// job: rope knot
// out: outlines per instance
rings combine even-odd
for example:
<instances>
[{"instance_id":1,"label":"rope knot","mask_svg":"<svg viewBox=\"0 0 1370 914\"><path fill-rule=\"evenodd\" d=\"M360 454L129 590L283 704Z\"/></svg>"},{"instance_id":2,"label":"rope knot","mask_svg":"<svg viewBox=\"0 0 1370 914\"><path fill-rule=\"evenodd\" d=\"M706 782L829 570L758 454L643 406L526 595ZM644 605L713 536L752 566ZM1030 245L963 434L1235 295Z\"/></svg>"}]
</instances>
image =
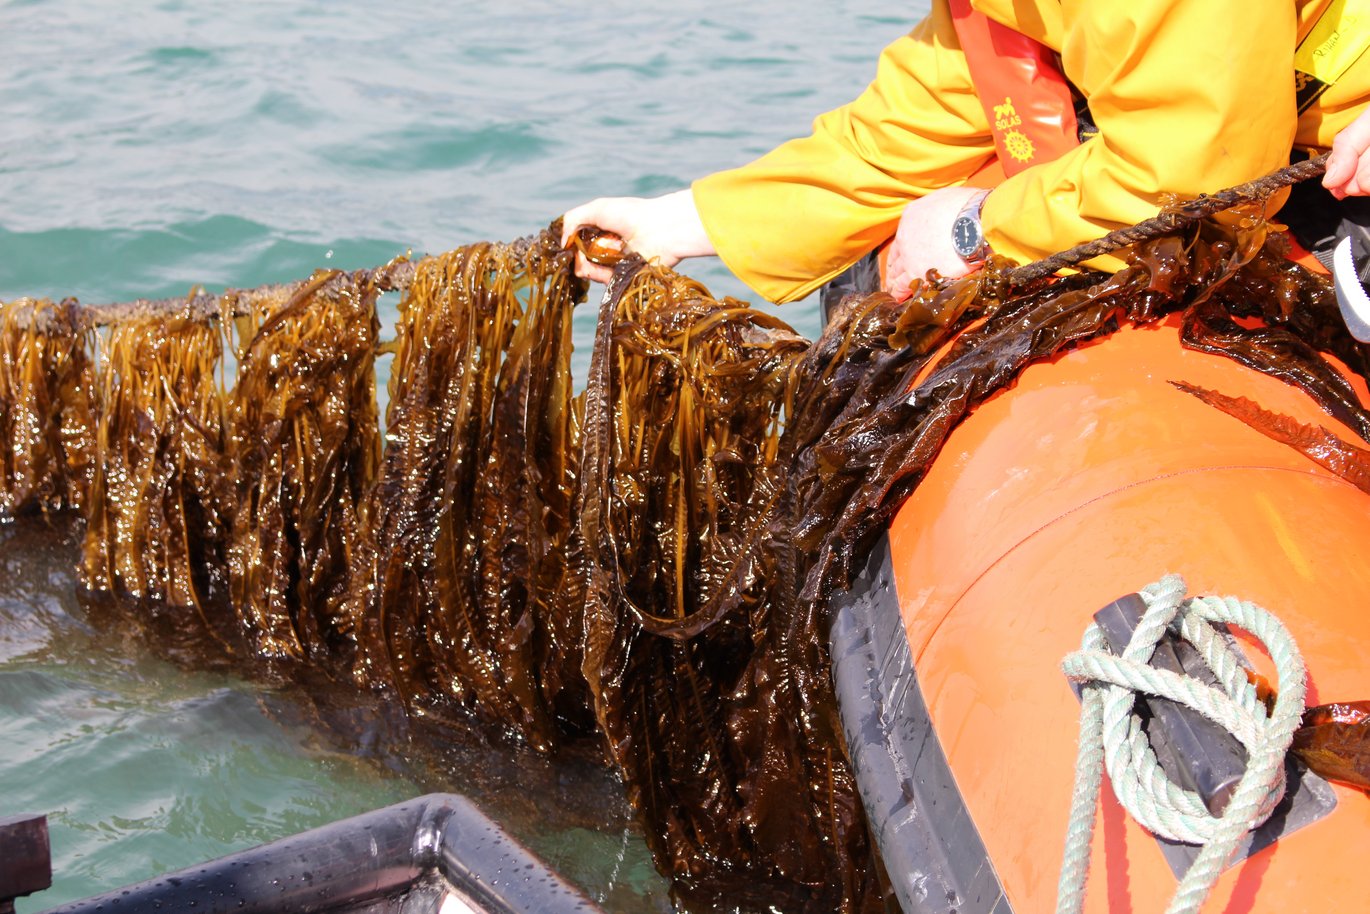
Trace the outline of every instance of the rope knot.
<instances>
[{"instance_id":1,"label":"rope knot","mask_svg":"<svg viewBox=\"0 0 1370 914\"><path fill-rule=\"evenodd\" d=\"M1245 834L1263 823L1284 795L1284 759L1304 709L1306 670L1293 639L1279 620L1258 605L1231 597L1186 597L1184 579L1172 573L1139 592L1147 608L1122 655L1111 653L1097 624L1086 629L1081 649L1066 656L1061 666L1068 677L1082 685L1082 717L1074 797L1058 899L1058 912L1081 911L1099 781L1106 768L1119 803L1148 830L1165 838L1204 846L1180 885L1168 911L1196 911ZM1229 731L1247 750L1248 765L1220 817L1211 813L1197 793L1175 783L1160 766L1136 708L1138 696L1154 696L1190 708ZM1267 709L1247 675L1247 667L1230 636L1218 628L1222 624L1251 633L1276 664L1279 691L1273 708ZM1154 651L1169 631L1191 644L1211 670L1217 685L1149 665Z\"/></svg>"}]
</instances>

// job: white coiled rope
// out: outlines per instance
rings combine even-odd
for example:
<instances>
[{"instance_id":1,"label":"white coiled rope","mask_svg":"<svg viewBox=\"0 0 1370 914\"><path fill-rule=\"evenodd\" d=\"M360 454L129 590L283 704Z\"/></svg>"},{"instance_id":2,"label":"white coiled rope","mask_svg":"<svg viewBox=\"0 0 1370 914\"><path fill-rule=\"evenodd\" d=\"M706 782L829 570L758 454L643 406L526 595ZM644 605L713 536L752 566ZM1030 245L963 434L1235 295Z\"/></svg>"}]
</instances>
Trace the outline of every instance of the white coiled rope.
<instances>
[{"instance_id":1,"label":"white coiled rope","mask_svg":"<svg viewBox=\"0 0 1370 914\"><path fill-rule=\"evenodd\" d=\"M1305 708L1306 667L1289 632L1277 618L1256 604L1231 598L1197 597L1185 601L1186 585L1179 575L1169 575L1140 592L1148 608L1121 657L1108 653L1103 634L1093 624L1085 633L1081 650L1068 654L1061 665L1068 677L1081 683L1083 703L1074 790L1058 893L1057 914L1075 914L1083 909L1093 828L1102 772L1106 767L1119 803L1147 829L1162 837L1203 846L1171 899L1168 914L1197 912L1246 833L1262 824L1284 795L1284 759ZM1176 785L1162 772L1133 708L1138 693L1166 698L1194 709L1230 731L1246 747L1249 765L1221 817L1211 815L1197 794ZM1279 693L1269 713L1246 674L1246 666L1214 624L1237 626L1258 638L1275 663ZM1197 648L1217 677L1219 687L1147 665L1155 647L1171 625Z\"/></svg>"}]
</instances>

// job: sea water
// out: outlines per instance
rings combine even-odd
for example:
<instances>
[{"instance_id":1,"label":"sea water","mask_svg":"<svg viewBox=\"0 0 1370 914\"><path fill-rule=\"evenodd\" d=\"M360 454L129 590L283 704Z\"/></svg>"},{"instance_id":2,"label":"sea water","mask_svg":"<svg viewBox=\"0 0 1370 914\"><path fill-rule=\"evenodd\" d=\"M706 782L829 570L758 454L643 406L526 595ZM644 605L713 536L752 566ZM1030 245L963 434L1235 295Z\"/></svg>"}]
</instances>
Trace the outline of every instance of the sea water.
<instances>
[{"instance_id":1,"label":"sea water","mask_svg":"<svg viewBox=\"0 0 1370 914\"><path fill-rule=\"evenodd\" d=\"M300 279L319 267L369 268L406 251L435 253L477 240L509 240L537 230L570 206L604 194L654 195L687 186L693 177L744 162L806 130L814 115L856 96L872 78L878 51L927 10L927 0L901 7L860 0L685 4L665 0L410 4L288 0L121 2L94 0L2 0L0 18L0 301L28 294L98 303ZM73 569L80 533L60 518L0 525L0 817L24 810L50 815L55 887L19 905L32 912L430 791L466 792L596 899L617 910L666 910L670 904L611 776L586 761L543 760L482 739L419 753L394 727L351 708L352 730L287 684L249 681L231 667L193 662L77 599ZM719 294L756 299L714 259L683 266ZM778 312L805 335L815 335L819 319L811 299ZM583 367L595 317L591 306L576 317L578 359ZM386 300L381 320L392 324L394 303Z\"/></svg>"}]
</instances>

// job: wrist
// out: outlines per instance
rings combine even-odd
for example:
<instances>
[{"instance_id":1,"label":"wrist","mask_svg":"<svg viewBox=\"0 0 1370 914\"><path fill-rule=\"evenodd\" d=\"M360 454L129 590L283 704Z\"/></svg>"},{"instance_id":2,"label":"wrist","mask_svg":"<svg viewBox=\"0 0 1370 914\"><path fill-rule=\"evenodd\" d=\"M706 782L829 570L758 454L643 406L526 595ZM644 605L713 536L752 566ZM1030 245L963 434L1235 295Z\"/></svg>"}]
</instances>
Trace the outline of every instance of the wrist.
<instances>
[{"instance_id":1,"label":"wrist","mask_svg":"<svg viewBox=\"0 0 1370 914\"><path fill-rule=\"evenodd\" d=\"M686 188L659 198L664 207L670 240L669 247L677 259L714 255L715 251L712 242L705 229L691 189Z\"/></svg>"},{"instance_id":2,"label":"wrist","mask_svg":"<svg viewBox=\"0 0 1370 914\"><path fill-rule=\"evenodd\" d=\"M958 256L969 265L977 265L984 262L992 252L985 238L981 220L981 212L989 191L985 190L977 193L968 199L953 221L952 228L952 246Z\"/></svg>"}]
</instances>

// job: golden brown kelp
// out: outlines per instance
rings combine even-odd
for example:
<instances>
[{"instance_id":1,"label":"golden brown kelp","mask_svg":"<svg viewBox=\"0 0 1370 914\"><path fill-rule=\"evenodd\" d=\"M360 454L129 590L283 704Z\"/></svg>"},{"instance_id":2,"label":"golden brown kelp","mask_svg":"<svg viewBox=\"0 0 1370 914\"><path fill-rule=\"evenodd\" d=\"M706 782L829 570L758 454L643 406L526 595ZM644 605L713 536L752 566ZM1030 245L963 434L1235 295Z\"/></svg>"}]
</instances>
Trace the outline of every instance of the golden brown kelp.
<instances>
[{"instance_id":1,"label":"golden brown kelp","mask_svg":"<svg viewBox=\"0 0 1370 914\"><path fill-rule=\"evenodd\" d=\"M31 511L81 507L84 501L94 467L95 417L92 398L93 377L89 354L89 334L82 327L75 306L25 299L0 304L0 443L0 519Z\"/></svg>"},{"instance_id":2,"label":"golden brown kelp","mask_svg":"<svg viewBox=\"0 0 1370 914\"><path fill-rule=\"evenodd\" d=\"M145 318L114 326L103 341L97 388L101 410L96 431L97 462L86 511L87 525L81 570L83 583L93 590L156 600L183 607L195 606L203 616L209 585L222 573L227 517L221 462L224 402L214 374L224 343L216 323L205 319L170 315Z\"/></svg>"},{"instance_id":3,"label":"golden brown kelp","mask_svg":"<svg viewBox=\"0 0 1370 914\"><path fill-rule=\"evenodd\" d=\"M478 705L484 716L540 746L551 746L557 734L552 715L564 690L572 689L570 707L585 704L572 674L578 659L579 605L561 597L576 442L569 368L571 310L585 290L551 232L544 232L528 245L479 244L419 263L402 305L390 391L385 464L374 502L374 565L369 574L367 614L371 632L362 677L391 682L408 701L444 700L468 708Z\"/></svg>"},{"instance_id":4,"label":"golden brown kelp","mask_svg":"<svg viewBox=\"0 0 1370 914\"><path fill-rule=\"evenodd\" d=\"M365 501L377 476L380 447L374 384L378 326L375 308L377 293L368 278L322 271L282 303L255 301L236 326L243 340L237 359L237 382L231 396L224 455L225 481L232 487L232 535L227 551L230 597L248 635L262 655L349 663L358 637L357 602L350 599L350 569L359 551Z\"/></svg>"}]
</instances>

